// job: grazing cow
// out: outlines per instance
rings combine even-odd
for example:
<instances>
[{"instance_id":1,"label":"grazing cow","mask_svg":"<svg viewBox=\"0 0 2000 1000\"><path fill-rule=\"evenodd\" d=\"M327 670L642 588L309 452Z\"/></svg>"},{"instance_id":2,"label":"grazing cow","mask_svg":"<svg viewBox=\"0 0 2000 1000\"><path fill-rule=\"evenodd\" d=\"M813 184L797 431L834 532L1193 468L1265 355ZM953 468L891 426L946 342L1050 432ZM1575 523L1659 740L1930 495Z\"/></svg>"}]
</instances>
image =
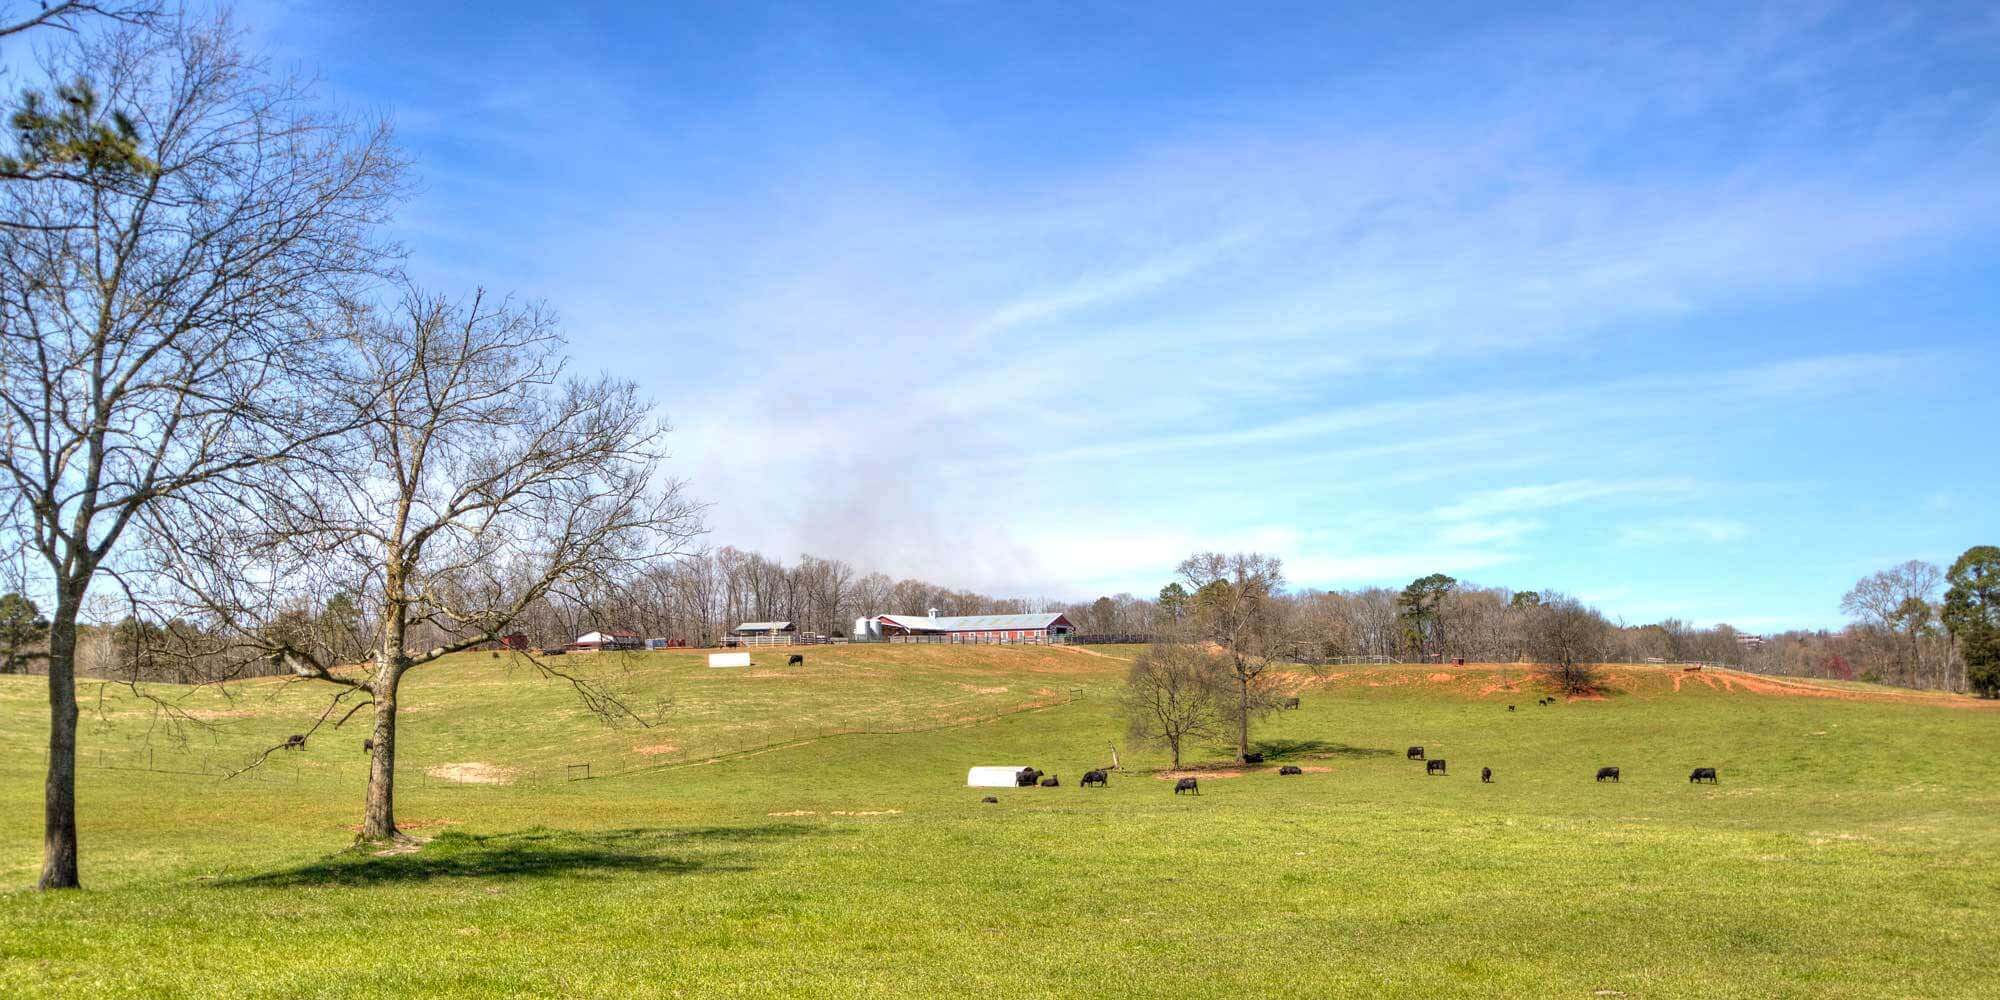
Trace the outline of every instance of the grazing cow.
<instances>
[{"instance_id":1,"label":"grazing cow","mask_svg":"<svg viewBox=\"0 0 2000 1000\"><path fill-rule=\"evenodd\" d=\"M1516 706L1511 704L1507 706L1507 711L1512 712L1516 711Z\"/></svg>"},{"instance_id":2,"label":"grazing cow","mask_svg":"<svg viewBox=\"0 0 2000 1000\"><path fill-rule=\"evenodd\" d=\"M374 741L370 738L364 738L363 745L364 751L372 752L374 748Z\"/></svg>"},{"instance_id":3,"label":"grazing cow","mask_svg":"<svg viewBox=\"0 0 2000 1000\"><path fill-rule=\"evenodd\" d=\"M304 749L306 745L306 736L302 734L293 734L288 739L284 745L284 749L289 750L300 749Z\"/></svg>"},{"instance_id":4,"label":"grazing cow","mask_svg":"<svg viewBox=\"0 0 2000 1000\"><path fill-rule=\"evenodd\" d=\"M1711 783L1719 783L1717 771L1714 767L1698 767L1692 771L1689 779L1690 783L1696 783L1704 781Z\"/></svg>"},{"instance_id":5,"label":"grazing cow","mask_svg":"<svg viewBox=\"0 0 2000 1000\"><path fill-rule=\"evenodd\" d=\"M1300 697L1286 697L1282 703L1282 708L1290 710L1297 710L1300 706Z\"/></svg>"},{"instance_id":6,"label":"grazing cow","mask_svg":"<svg viewBox=\"0 0 2000 1000\"><path fill-rule=\"evenodd\" d=\"M999 800L997 797L989 795L982 798L981 802L985 804L997 804Z\"/></svg>"},{"instance_id":7,"label":"grazing cow","mask_svg":"<svg viewBox=\"0 0 2000 1000\"><path fill-rule=\"evenodd\" d=\"M1442 775L1447 773L1447 761L1443 759L1428 760L1426 771L1427 775Z\"/></svg>"},{"instance_id":8,"label":"grazing cow","mask_svg":"<svg viewBox=\"0 0 2000 1000\"><path fill-rule=\"evenodd\" d=\"M1197 779L1190 777L1184 777L1177 780L1174 789L1174 794L1179 795L1184 792L1199 795Z\"/></svg>"},{"instance_id":9,"label":"grazing cow","mask_svg":"<svg viewBox=\"0 0 2000 1000\"><path fill-rule=\"evenodd\" d=\"M1027 767L1016 773L1016 787L1035 787L1044 773L1032 767Z\"/></svg>"},{"instance_id":10,"label":"grazing cow","mask_svg":"<svg viewBox=\"0 0 2000 1000\"><path fill-rule=\"evenodd\" d=\"M1414 760L1425 760L1425 749L1421 746L1410 746L1406 752L1407 759Z\"/></svg>"},{"instance_id":11,"label":"grazing cow","mask_svg":"<svg viewBox=\"0 0 2000 1000\"><path fill-rule=\"evenodd\" d=\"M1616 782L1620 782L1620 768L1613 766L1599 767L1596 776L1596 780L1600 782L1608 779Z\"/></svg>"},{"instance_id":12,"label":"grazing cow","mask_svg":"<svg viewBox=\"0 0 2000 1000\"><path fill-rule=\"evenodd\" d=\"M1085 788L1094 784L1100 786L1108 787L1108 777L1106 771L1098 769L1088 771L1083 775L1081 783Z\"/></svg>"},{"instance_id":13,"label":"grazing cow","mask_svg":"<svg viewBox=\"0 0 2000 1000\"><path fill-rule=\"evenodd\" d=\"M1264 762L1264 754L1257 752L1244 754L1244 763L1249 764L1259 764Z\"/></svg>"},{"instance_id":14,"label":"grazing cow","mask_svg":"<svg viewBox=\"0 0 2000 1000\"><path fill-rule=\"evenodd\" d=\"M1303 772L1300 767L1292 765L1284 765L1279 770L1279 775L1301 775Z\"/></svg>"},{"instance_id":15,"label":"grazing cow","mask_svg":"<svg viewBox=\"0 0 2000 1000\"><path fill-rule=\"evenodd\" d=\"M1490 767L1482 767L1481 772L1481 783L1492 783L1492 771Z\"/></svg>"},{"instance_id":16,"label":"grazing cow","mask_svg":"<svg viewBox=\"0 0 2000 1000\"><path fill-rule=\"evenodd\" d=\"M1040 787L1051 788L1056 787L1060 787L1058 777L1052 775L1047 777L1042 778L1040 782Z\"/></svg>"},{"instance_id":17,"label":"grazing cow","mask_svg":"<svg viewBox=\"0 0 2000 1000\"><path fill-rule=\"evenodd\" d=\"M788 658L787 665L803 665L805 661L804 654L791 654Z\"/></svg>"}]
</instances>

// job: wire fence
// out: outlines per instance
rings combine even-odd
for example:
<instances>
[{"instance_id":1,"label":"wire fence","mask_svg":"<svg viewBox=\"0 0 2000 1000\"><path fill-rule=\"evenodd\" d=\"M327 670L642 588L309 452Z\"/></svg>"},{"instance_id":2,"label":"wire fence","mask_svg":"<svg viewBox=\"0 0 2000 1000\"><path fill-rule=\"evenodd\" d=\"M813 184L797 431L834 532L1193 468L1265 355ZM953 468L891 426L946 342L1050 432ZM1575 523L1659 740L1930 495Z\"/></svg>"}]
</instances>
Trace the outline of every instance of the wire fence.
<instances>
[{"instance_id":1,"label":"wire fence","mask_svg":"<svg viewBox=\"0 0 2000 1000\"><path fill-rule=\"evenodd\" d=\"M828 725L794 727L781 736L753 743L722 741L707 743L675 736L671 729L661 732L661 739L679 739L678 744L606 753L601 746L571 754L551 754L536 763L495 765L456 759L419 758L399 749L396 770L398 788L465 790L567 786L582 790L604 781L721 763L841 738L915 735L981 726L1010 717L1068 707L1085 697L1086 688L1074 685L1057 700L1043 699L1009 709L925 725L896 726ZM259 762L257 750L138 743L119 746L80 746L76 754L79 769L140 778L171 780L204 779L218 787L365 783L371 764L366 752L334 757L314 749L331 741L323 737L305 749L272 751ZM47 747L0 744L0 755L15 768L31 764L45 770L48 760Z\"/></svg>"}]
</instances>

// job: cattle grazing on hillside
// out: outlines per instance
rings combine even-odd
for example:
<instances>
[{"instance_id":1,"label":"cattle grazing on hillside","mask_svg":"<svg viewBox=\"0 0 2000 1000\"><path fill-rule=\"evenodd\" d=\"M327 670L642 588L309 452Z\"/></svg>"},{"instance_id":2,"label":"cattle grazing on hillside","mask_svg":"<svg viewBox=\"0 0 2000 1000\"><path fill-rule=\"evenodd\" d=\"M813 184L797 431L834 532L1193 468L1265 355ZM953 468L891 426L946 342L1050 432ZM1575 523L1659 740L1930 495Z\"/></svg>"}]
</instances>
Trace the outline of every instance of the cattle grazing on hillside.
<instances>
[{"instance_id":1,"label":"cattle grazing on hillside","mask_svg":"<svg viewBox=\"0 0 2000 1000\"><path fill-rule=\"evenodd\" d=\"M1492 771L1490 767L1482 767L1481 772L1481 783L1492 783Z\"/></svg>"},{"instance_id":2,"label":"cattle grazing on hillside","mask_svg":"<svg viewBox=\"0 0 2000 1000\"><path fill-rule=\"evenodd\" d=\"M1698 767L1692 770L1689 780L1691 784L1705 781L1709 783L1719 783L1717 770L1712 767Z\"/></svg>"},{"instance_id":3,"label":"cattle grazing on hillside","mask_svg":"<svg viewBox=\"0 0 2000 1000\"><path fill-rule=\"evenodd\" d=\"M1284 698L1281 704L1282 708L1289 710L1295 710L1300 708L1300 698L1295 696Z\"/></svg>"},{"instance_id":4,"label":"cattle grazing on hillside","mask_svg":"<svg viewBox=\"0 0 2000 1000\"><path fill-rule=\"evenodd\" d=\"M804 654L791 654L788 658L787 665L803 665L805 661Z\"/></svg>"},{"instance_id":5,"label":"cattle grazing on hillside","mask_svg":"<svg viewBox=\"0 0 2000 1000\"><path fill-rule=\"evenodd\" d=\"M1421 746L1410 746L1406 752L1406 757L1410 760L1425 760L1425 749Z\"/></svg>"},{"instance_id":6,"label":"cattle grazing on hillside","mask_svg":"<svg viewBox=\"0 0 2000 1000\"><path fill-rule=\"evenodd\" d=\"M997 797L989 795L982 798L981 802L985 804L997 804L999 800Z\"/></svg>"},{"instance_id":7,"label":"cattle grazing on hillside","mask_svg":"<svg viewBox=\"0 0 2000 1000\"><path fill-rule=\"evenodd\" d=\"M1600 767L1596 773L1596 780L1600 782L1608 779L1614 782L1620 782L1620 768L1613 766L1608 766L1604 767Z\"/></svg>"},{"instance_id":8,"label":"cattle grazing on hillside","mask_svg":"<svg viewBox=\"0 0 2000 1000\"><path fill-rule=\"evenodd\" d=\"M282 747L287 750L300 750L305 748L306 744L306 736L302 734L292 734Z\"/></svg>"},{"instance_id":9,"label":"cattle grazing on hillside","mask_svg":"<svg viewBox=\"0 0 2000 1000\"><path fill-rule=\"evenodd\" d=\"M1051 775L1040 779L1040 787L1050 788L1061 787L1057 776Z\"/></svg>"},{"instance_id":10,"label":"cattle grazing on hillside","mask_svg":"<svg viewBox=\"0 0 2000 1000\"><path fill-rule=\"evenodd\" d=\"M1427 775L1442 775L1447 774L1447 761L1443 759L1428 760L1426 770Z\"/></svg>"},{"instance_id":11,"label":"cattle grazing on hillside","mask_svg":"<svg viewBox=\"0 0 2000 1000\"><path fill-rule=\"evenodd\" d=\"M1032 767L1026 767L1016 773L1016 787L1035 787L1041 778L1044 772Z\"/></svg>"},{"instance_id":12,"label":"cattle grazing on hillside","mask_svg":"<svg viewBox=\"0 0 2000 1000\"><path fill-rule=\"evenodd\" d=\"M1082 786L1087 787L1094 785L1108 787L1108 776L1105 770L1096 769L1085 772L1081 781Z\"/></svg>"},{"instance_id":13,"label":"cattle grazing on hillside","mask_svg":"<svg viewBox=\"0 0 2000 1000\"><path fill-rule=\"evenodd\" d=\"M1190 777L1184 777L1177 780L1174 787L1174 794L1179 795L1183 793L1189 793L1199 795L1197 779Z\"/></svg>"},{"instance_id":14,"label":"cattle grazing on hillside","mask_svg":"<svg viewBox=\"0 0 2000 1000\"><path fill-rule=\"evenodd\" d=\"M1292 765L1284 765L1279 770L1279 775L1301 775L1303 772L1300 767Z\"/></svg>"}]
</instances>

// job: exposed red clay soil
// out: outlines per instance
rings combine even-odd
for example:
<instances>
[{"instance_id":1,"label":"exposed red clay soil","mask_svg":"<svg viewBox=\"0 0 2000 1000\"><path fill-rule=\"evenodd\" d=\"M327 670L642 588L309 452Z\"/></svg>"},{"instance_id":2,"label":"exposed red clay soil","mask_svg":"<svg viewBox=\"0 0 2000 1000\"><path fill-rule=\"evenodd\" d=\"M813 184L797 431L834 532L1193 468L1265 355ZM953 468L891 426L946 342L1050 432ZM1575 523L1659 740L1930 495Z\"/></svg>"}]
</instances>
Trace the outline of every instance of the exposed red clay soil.
<instances>
[{"instance_id":1,"label":"exposed red clay soil","mask_svg":"<svg viewBox=\"0 0 2000 1000\"><path fill-rule=\"evenodd\" d=\"M1713 667L1691 672L1682 664L1651 665L1620 664L1603 668L1604 684L1600 693L1556 696L1568 701L1602 701L1606 695L1638 695L1676 693L1698 685L1714 691L1772 697L1797 697L1857 701L1934 705L1979 710L2000 710L2000 701L1950 694L1879 687L1851 688L1815 679L1767 676ZM1537 674L1540 668L1531 664L1476 663L1447 668L1418 664L1352 668L1320 675L1294 675L1274 685L1288 695L1314 687L1342 685L1376 688L1434 684L1457 688L1472 698L1488 699L1554 692Z\"/></svg>"},{"instance_id":2,"label":"exposed red clay soil","mask_svg":"<svg viewBox=\"0 0 2000 1000\"><path fill-rule=\"evenodd\" d=\"M1245 770L1232 768L1218 768L1184 767L1183 769L1158 772L1152 776L1157 780L1166 781L1189 777L1200 779L1223 779L1239 777L1245 774Z\"/></svg>"}]
</instances>

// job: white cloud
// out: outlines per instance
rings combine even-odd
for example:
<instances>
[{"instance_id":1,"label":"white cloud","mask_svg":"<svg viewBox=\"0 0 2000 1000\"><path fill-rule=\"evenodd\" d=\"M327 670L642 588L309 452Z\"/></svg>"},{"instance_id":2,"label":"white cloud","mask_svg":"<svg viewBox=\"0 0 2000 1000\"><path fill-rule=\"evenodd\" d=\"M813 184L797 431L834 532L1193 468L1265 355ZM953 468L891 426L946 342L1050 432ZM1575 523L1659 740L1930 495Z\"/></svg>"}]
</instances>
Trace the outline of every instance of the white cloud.
<instances>
[{"instance_id":1,"label":"white cloud","mask_svg":"<svg viewBox=\"0 0 2000 1000\"><path fill-rule=\"evenodd\" d=\"M1672 518L1641 524L1630 524L1619 527L1618 538L1622 544L1644 546L1698 544L1703 543L1717 544L1739 540L1748 535L1749 527L1741 522L1723 518Z\"/></svg>"}]
</instances>

